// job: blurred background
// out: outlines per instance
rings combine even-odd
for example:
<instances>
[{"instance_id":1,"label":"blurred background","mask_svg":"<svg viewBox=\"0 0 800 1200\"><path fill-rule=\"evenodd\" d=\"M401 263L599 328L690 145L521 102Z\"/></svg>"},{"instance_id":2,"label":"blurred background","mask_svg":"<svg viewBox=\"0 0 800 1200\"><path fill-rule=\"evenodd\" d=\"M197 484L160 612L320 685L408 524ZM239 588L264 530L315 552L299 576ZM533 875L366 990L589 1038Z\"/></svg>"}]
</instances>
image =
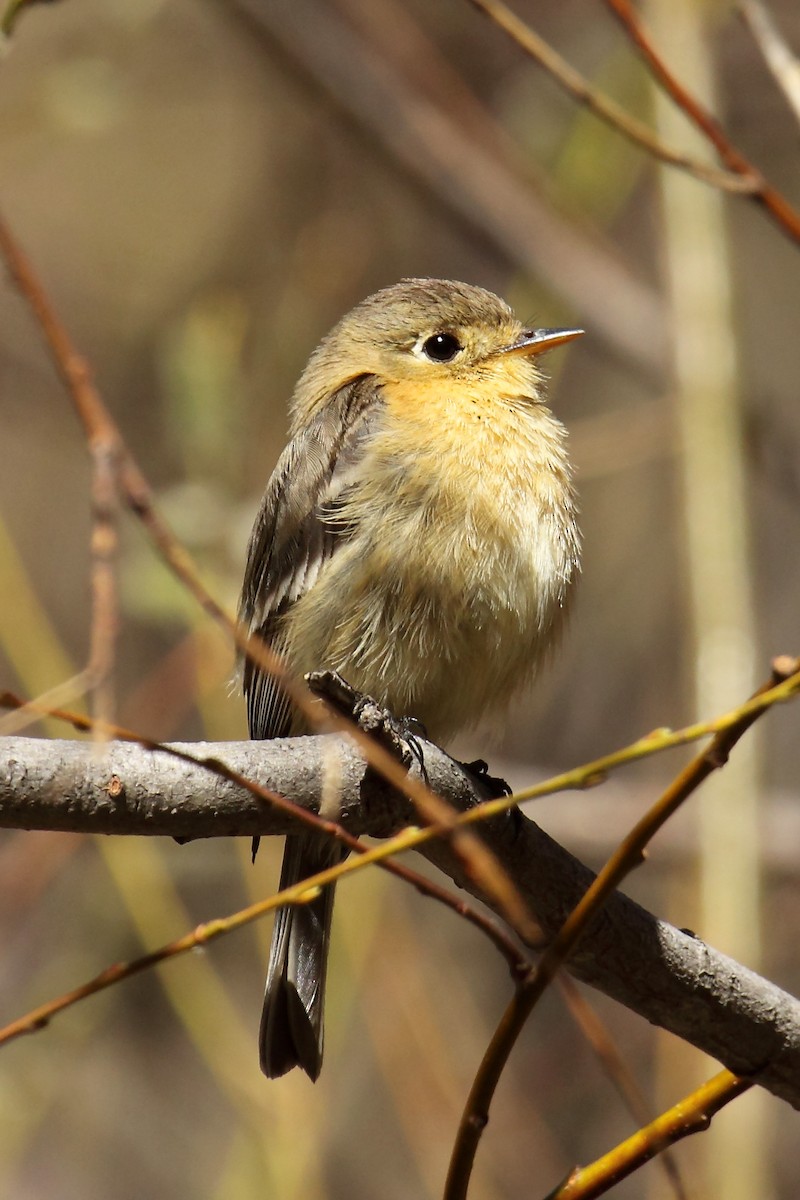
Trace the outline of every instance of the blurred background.
<instances>
[{"instance_id":1,"label":"blurred background","mask_svg":"<svg viewBox=\"0 0 800 1200\"><path fill-rule=\"evenodd\" d=\"M454 749L523 785L667 726L733 708L767 675L773 654L798 652L800 411L797 401L800 249L756 205L660 167L569 99L507 37L464 0L230 0L87 0L31 9L0 62L0 205L44 281L167 516L218 599L234 609L251 521L286 434L286 401L312 347L363 296L406 275L465 279L503 294L526 322L583 326L588 336L548 358L552 406L570 429L586 539L583 577L571 626L552 664L501 725L477 732ZM340 887L330 976L325 1069L315 1087L297 1073L272 1083L258 1073L256 1044L269 921L88 1001L0 1053L0 1193L21 1200L188 1196L199 1199L439 1196L462 1102L511 987L504 964L472 928L378 872L364 872ZM266 845L251 869L248 845L3 833L0 842L0 1001L3 1023L103 969L266 894L276 885L280 846ZM88 458L79 427L24 305L5 277L0 282L0 685L34 696L85 664L88 648ZM800 987L796 786L800 764L797 707L768 715L718 781L668 825L628 888L637 899L794 991ZM546 1194L576 1163L591 1161L636 1127L554 988L535 1014L502 1081L478 1158L472 1195L488 1199ZM246 737L230 648L163 568L134 519L120 517L122 618L115 688L120 722L159 739ZM734 143L798 203L798 126L739 14L727 3L649 0L643 11L668 62L719 114ZM771 1096L746 1095L675 1153L684 1192L654 1163L613 1192L620 1197L796 1197L800 1184L796 1115ZM518 0L515 10L582 72L675 145L710 161L708 150L662 100L605 7L585 0ZM593 793L556 797L530 815L596 868L686 758L673 755L627 770ZM591 996L655 1114L718 1068L601 997ZM789 0L770 4L787 43L800 50L800 9ZM31 732L71 736L52 724Z\"/></svg>"}]
</instances>

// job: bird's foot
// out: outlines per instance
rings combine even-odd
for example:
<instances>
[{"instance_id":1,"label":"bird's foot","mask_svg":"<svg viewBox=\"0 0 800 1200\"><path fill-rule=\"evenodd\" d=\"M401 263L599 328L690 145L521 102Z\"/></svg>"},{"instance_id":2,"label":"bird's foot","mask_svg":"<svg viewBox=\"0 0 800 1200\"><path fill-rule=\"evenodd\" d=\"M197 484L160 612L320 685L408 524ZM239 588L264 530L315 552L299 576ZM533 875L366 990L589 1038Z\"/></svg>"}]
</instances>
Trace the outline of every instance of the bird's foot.
<instances>
[{"instance_id":1,"label":"bird's foot","mask_svg":"<svg viewBox=\"0 0 800 1200\"><path fill-rule=\"evenodd\" d=\"M355 689L337 672L329 670L309 672L304 678L311 691L325 700L338 712L352 720L358 727L385 747L406 767L417 761L425 778L424 757L420 740L427 737L424 725L414 717L398 718L373 698Z\"/></svg>"},{"instance_id":2,"label":"bird's foot","mask_svg":"<svg viewBox=\"0 0 800 1200\"><path fill-rule=\"evenodd\" d=\"M477 759L471 762L460 762L459 765L469 774L476 778L484 790L488 791L491 799L498 799L512 794L512 788L504 778L489 775L487 762L482 759Z\"/></svg>"},{"instance_id":3,"label":"bird's foot","mask_svg":"<svg viewBox=\"0 0 800 1200\"><path fill-rule=\"evenodd\" d=\"M488 764L483 759L478 759L471 762L460 762L459 764L465 772L473 777L478 783L481 789L489 794L488 799L501 799L512 794L513 790L506 780L501 777L493 776L488 773ZM520 826L524 819L523 815L518 807L514 805L508 809L507 816L511 824L512 836L516 837L519 831Z\"/></svg>"}]
</instances>

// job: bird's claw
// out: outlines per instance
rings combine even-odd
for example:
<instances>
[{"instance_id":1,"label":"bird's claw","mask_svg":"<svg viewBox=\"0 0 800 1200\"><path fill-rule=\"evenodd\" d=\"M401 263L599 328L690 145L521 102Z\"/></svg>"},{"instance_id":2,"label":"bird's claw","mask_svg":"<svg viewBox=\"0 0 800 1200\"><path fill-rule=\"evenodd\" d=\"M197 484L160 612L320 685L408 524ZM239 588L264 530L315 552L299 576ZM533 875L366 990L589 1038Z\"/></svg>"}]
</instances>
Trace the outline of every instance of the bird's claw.
<instances>
[{"instance_id":1,"label":"bird's claw","mask_svg":"<svg viewBox=\"0 0 800 1200\"><path fill-rule=\"evenodd\" d=\"M498 799L512 794L512 789L508 782L501 777L493 776L488 773L488 763L482 759L477 759L471 762L463 762L459 764L466 772L478 780L482 788L487 791L492 799Z\"/></svg>"},{"instance_id":2,"label":"bird's claw","mask_svg":"<svg viewBox=\"0 0 800 1200\"><path fill-rule=\"evenodd\" d=\"M493 776L488 773L488 765L485 760L478 759L468 763L464 762L458 764L478 782L482 791L489 792L489 799L501 799L512 794L513 790L506 780L501 777ZM511 825L512 836L515 840L525 818L517 806L513 805L507 811L506 816Z\"/></svg>"}]
</instances>

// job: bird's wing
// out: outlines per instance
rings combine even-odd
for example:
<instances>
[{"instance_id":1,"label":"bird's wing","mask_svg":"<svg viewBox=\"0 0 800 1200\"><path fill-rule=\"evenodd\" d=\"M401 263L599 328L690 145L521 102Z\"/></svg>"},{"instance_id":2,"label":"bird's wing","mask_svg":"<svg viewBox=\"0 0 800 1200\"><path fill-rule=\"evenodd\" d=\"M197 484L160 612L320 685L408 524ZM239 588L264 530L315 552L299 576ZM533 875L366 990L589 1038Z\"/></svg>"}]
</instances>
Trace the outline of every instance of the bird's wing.
<instances>
[{"instance_id":1,"label":"bird's wing","mask_svg":"<svg viewBox=\"0 0 800 1200\"><path fill-rule=\"evenodd\" d=\"M238 619L253 633L259 633L279 654L283 650L280 621L295 602L312 587L323 566L352 532L338 516L344 496L356 481L365 446L381 418L383 407L380 388L374 376L362 376L340 388L308 425L297 434L283 452L267 487L249 545ZM250 736L260 740L288 735L292 722L291 703L282 688L248 659L243 672Z\"/></svg>"}]
</instances>

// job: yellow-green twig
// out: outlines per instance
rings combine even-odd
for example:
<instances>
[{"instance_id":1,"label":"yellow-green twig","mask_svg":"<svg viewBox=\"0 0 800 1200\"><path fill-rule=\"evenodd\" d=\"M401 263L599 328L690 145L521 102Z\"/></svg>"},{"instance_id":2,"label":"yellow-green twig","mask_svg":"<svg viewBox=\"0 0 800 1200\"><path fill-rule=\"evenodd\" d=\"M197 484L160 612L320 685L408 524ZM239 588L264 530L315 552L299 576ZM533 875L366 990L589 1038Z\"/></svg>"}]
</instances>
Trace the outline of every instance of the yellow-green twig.
<instances>
[{"instance_id":1,"label":"yellow-green twig","mask_svg":"<svg viewBox=\"0 0 800 1200\"><path fill-rule=\"evenodd\" d=\"M726 1070L719 1073L685 1098L589 1166L576 1169L567 1180L548 1196L546 1200L590 1200L603 1194L611 1187L668 1147L687 1136L705 1130L718 1110L752 1086L752 1081L738 1077Z\"/></svg>"}]
</instances>

